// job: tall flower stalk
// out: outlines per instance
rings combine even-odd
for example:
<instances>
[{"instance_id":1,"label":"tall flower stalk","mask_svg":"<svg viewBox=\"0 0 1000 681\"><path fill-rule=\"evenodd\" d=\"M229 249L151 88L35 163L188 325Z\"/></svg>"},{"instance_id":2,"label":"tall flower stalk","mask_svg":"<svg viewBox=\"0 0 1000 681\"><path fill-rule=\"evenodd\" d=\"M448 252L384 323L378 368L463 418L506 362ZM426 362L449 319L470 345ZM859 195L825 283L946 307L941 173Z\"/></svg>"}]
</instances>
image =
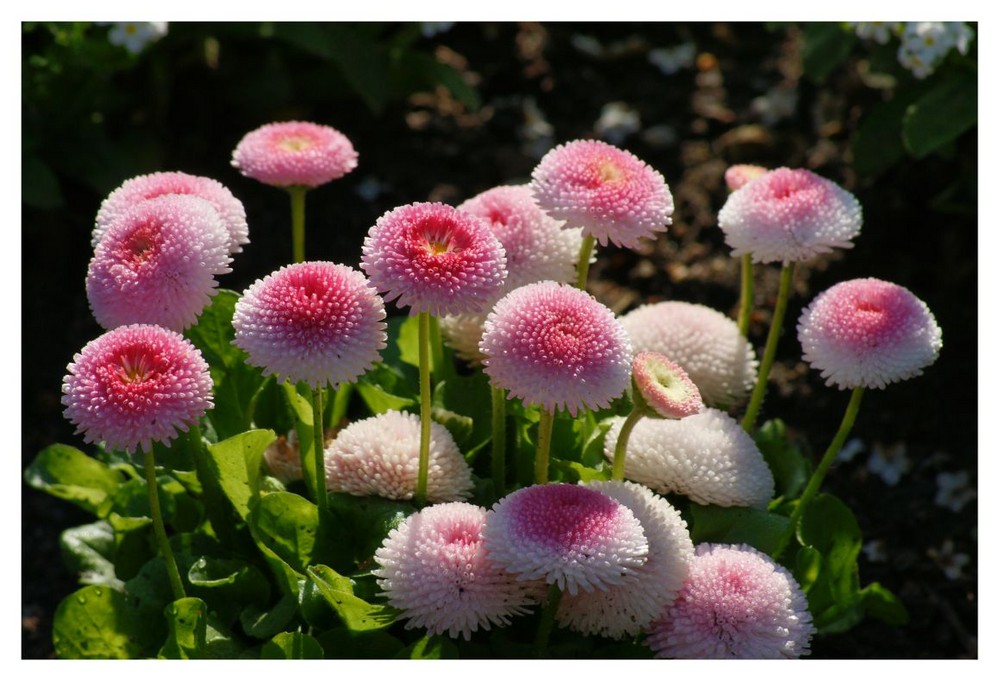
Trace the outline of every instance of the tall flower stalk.
<instances>
[{"instance_id":1,"label":"tall flower stalk","mask_svg":"<svg viewBox=\"0 0 1000 681\"><path fill-rule=\"evenodd\" d=\"M778 294L764 351L756 383L742 423L744 430L750 434L754 430L757 418L765 396L771 368L775 358L778 343L781 333L788 301L794 269L794 263L789 263L782 267Z\"/></svg>"}]
</instances>

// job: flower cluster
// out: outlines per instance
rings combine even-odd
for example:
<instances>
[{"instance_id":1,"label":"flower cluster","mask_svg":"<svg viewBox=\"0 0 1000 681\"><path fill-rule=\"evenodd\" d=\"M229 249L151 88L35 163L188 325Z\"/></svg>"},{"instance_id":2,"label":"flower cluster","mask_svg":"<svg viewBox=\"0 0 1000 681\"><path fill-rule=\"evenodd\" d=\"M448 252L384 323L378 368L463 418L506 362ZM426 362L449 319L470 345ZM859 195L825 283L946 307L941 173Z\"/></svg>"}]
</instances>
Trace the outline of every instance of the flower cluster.
<instances>
[{"instance_id":1,"label":"flower cluster","mask_svg":"<svg viewBox=\"0 0 1000 681\"><path fill-rule=\"evenodd\" d=\"M924 79L934 71L953 49L963 55L967 54L975 34L968 24L960 22L857 22L852 24L857 35L862 38L874 40L880 44L887 44L891 36L898 36L900 43L897 54L898 62L910 71L918 79Z\"/></svg>"}]
</instances>

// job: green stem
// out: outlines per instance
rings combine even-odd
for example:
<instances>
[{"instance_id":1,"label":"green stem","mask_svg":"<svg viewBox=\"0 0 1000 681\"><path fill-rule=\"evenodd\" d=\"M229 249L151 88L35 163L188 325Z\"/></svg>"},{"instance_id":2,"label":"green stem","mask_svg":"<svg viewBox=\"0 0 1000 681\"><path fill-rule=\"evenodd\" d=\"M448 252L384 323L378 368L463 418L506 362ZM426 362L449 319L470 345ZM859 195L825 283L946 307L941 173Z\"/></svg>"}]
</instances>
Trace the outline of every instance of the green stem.
<instances>
[{"instance_id":1,"label":"green stem","mask_svg":"<svg viewBox=\"0 0 1000 681\"><path fill-rule=\"evenodd\" d=\"M492 407L492 474L496 496L501 499L505 494L506 464L505 458L506 450L506 396L503 388L491 387Z\"/></svg>"},{"instance_id":2,"label":"green stem","mask_svg":"<svg viewBox=\"0 0 1000 681\"><path fill-rule=\"evenodd\" d=\"M633 428L643 416L643 411L633 408L623 424L620 431L616 444L613 463L611 480L616 481L623 481L624 477L627 443Z\"/></svg>"},{"instance_id":3,"label":"green stem","mask_svg":"<svg viewBox=\"0 0 1000 681\"><path fill-rule=\"evenodd\" d=\"M165 530L158 497L158 485L154 458L151 446L148 450L143 450L145 473L151 516L159 549L165 560L168 577L175 601L186 597L178 568Z\"/></svg>"},{"instance_id":4,"label":"green stem","mask_svg":"<svg viewBox=\"0 0 1000 681\"><path fill-rule=\"evenodd\" d=\"M577 288L585 291L587 282L591 256L595 246L595 237L588 235L583 237L577 267Z\"/></svg>"},{"instance_id":5,"label":"green stem","mask_svg":"<svg viewBox=\"0 0 1000 681\"><path fill-rule=\"evenodd\" d=\"M313 388L313 453L315 470L314 481L315 487L314 491L319 510L324 513L328 508L328 501L324 460L325 447L324 434L323 401L323 387Z\"/></svg>"},{"instance_id":6,"label":"green stem","mask_svg":"<svg viewBox=\"0 0 1000 681\"><path fill-rule=\"evenodd\" d=\"M794 263L789 263L784 266L781 272L780 285L774 311L758 376L747 411L742 422L743 429L748 433L752 434L766 391L769 375L775 356L790 292Z\"/></svg>"},{"instance_id":7,"label":"green stem","mask_svg":"<svg viewBox=\"0 0 1000 681\"><path fill-rule=\"evenodd\" d=\"M852 428L859 410L864 390L863 386L854 389L840 426L838 430L809 481L790 517L789 526L773 556L777 557L782 553L812 499L816 496L828 470L836 458L837 454L841 451Z\"/></svg>"},{"instance_id":8,"label":"green stem","mask_svg":"<svg viewBox=\"0 0 1000 681\"><path fill-rule=\"evenodd\" d=\"M547 649L550 636L554 624L555 616L561 600L562 592L554 582L550 588L545 607L541 614L541 616L535 642L535 656L538 658L543 658Z\"/></svg>"},{"instance_id":9,"label":"green stem","mask_svg":"<svg viewBox=\"0 0 1000 681\"><path fill-rule=\"evenodd\" d=\"M420 384L421 418L420 447L419 455L417 488L415 498L418 506L423 506L426 502L431 426L430 350L430 312L419 312L418 318L419 380Z\"/></svg>"},{"instance_id":10,"label":"green stem","mask_svg":"<svg viewBox=\"0 0 1000 681\"><path fill-rule=\"evenodd\" d=\"M540 411L540 417L538 431L538 439L536 447L535 468L535 484L544 484L548 482L549 453L550 449L554 415L543 407Z\"/></svg>"},{"instance_id":11,"label":"green stem","mask_svg":"<svg viewBox=\"0 0 1000 681\"><path fill-rule=\"evenodd\" d=\"M301 186L293 186L287 188L291 198L292 235L293 243L293 262L298 263L305 261L305 196L307 191L307 187Z\"/></svg>"},{"instance_id":12,"label":"green stem","mask_svg":"<svg viewBox=\"0 0 1000 681\"><path fill-rule=\"evenodd\" d=\"M746 254L742 256L741 265L741 282L740 305L738 320L738 325L740 332L745 338L748 337L750 318L752 313L754 293L754 286L753 265L750 254Z\"/></svg>"}]
</instances>

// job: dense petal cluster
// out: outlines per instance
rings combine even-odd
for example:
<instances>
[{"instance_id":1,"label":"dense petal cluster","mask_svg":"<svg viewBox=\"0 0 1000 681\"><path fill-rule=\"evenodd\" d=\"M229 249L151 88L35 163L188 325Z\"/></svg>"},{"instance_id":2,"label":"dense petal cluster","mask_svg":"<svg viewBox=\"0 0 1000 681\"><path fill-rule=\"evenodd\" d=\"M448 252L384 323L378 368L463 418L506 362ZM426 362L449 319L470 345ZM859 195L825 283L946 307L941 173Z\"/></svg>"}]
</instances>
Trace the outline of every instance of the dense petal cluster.
<instances>
[{"instance_id":1,"label":"dense petal cluster","mask_svg":"<svg viewBox=\"0 0 1000 681\"><path fill-rule=\"evenodd\" d=\"M96 246L111 225L118 220L136 204L146 200L169 194L192 195L208 201L216 210L228 233L228 249L231 254L241 252L243 245L249 242L246 215L243 205L227 188L214 179L186 174L181 172L158 172L131 178L115 190L103 201L96 217L92 238L92 245Z\"/></svg>"},{"instance_id":2,"label":"dense petal cluster","mask_svg":"<svg viewBox=\"0 0 1000 681\"><path fill-rule=\"evenodd\" d=\"M649 552L645 563L632 571L632 576L621 584L588 593L563 594L555 619L561 624L582 633L617 638L636 635L659 616L667 605L673 603L689 572L694 550L685 522L675 508L644 486L631 482L595 482L586 485L614 499L631 510L641 525L649 544Z\"/></svg>"},{"instance_id":3,"label":"dense petal cluster","mask_svg":"<svg viewBox=\"0 0 1000 681\"><path fill-rule=\"evenodd\" d=\"M750 253L753 261L759 263L804 261L837 248L851 248L853 239L860 233L862 222L861 206L853 195L834 183L804 169L780 168L769 172L741 187L730 195L718 215L719 225L735 257Z\"/></svg>"},{"instance_id":4,"label":"dense petal cluster","mask_svg":"<svg viewBox=\"0 0 1000 681\"><path fill-rule=\"evenodd\" d=\"M676 301L668 301L639 307L621 318L621 323L630 337L635 352L648 351L658 352L668 357L685 371L698 388L705 403L710 406L728 406L746 396L753 388L757 374L757 362L752 346L740 332L735 322L716 310L702 305Z\"/></svg>"},{"instance_id":5,"label":"dense petal cluster","mask_svg":"<svg viewBox=\"0 0 1000 681\"><path fill-rule=\"evenodd\" d=\"M942 331L926 304L902 286L872 278L841 282L822 293L802 312L798 324L798 335L804 351L803 358L826 379L827 386L835 384L841 389L866 388L883 388L888 384L920 375L923 369L935 361L942 346Z\"/></svg>"},{"instance_id":6,"label":"dense petal cluster","mask_svg":"<svg viewBox=\"0 0 1000 681\"><path fill-rule=\"evenodd\" d=\"M279 378L306 382L314 388L353 381L366 372L380 357L380 351L386 347L386 315L383 303L363 274L347 266L328 262L306 262L284 267L251 285L237 302L233 319L235 333L234 344L248 353L250 363Z\"/></svg>"},{"instance_id":7,"label":"dense petal cluster","mask_svg":"<svg viewBox=\"0 0 1000 681\"><path fill-rule=\"evenodd\" d=\"M326 487L331 491L347 493L358 496L377 496L390 499L412 499L417 487L420 446L420 419L418 415L394 411L388 412L352 423L342 430L325 452ZM456 501L470 497L473 486L470 469L448 430L437 422L432 422L428 465L427 500L432 503Z\"/></svg>"},{"instance_id":8,"label":"dense petal cluster","mask_svg":"<svg viewBox=\"0 0 1000 681\"><path fill-rule=\"evenodd\" d=\"M662 418L681 418L699 413L704 407L698 388L683 369L660 353L644 351L636 354L632 362L633 400L636 404L642 403Z\"/></svg>"},{"instance_id":9,"label":"dense petal cluster","mask_svg":"<svg viewBox=\"0 0 1000 681\"><path fill-rule=\"evenodd\" d=\"M480 350L485 355L484 370L493 385L509 391L510 395L552 411L565 407L574 417L579 409L601 409L625 392L630 378L631 349L627 336L612 312L587 293L571 286L554 282L540 282L514 290L499 301L486 319Z\"/></svg>"},{"instance_id":10,"label":"dense petal cluster","mask_svg":"<svg viewBox=\"0 0 1000 681\"><path fill-rule=\"evenodd\" d=\"M185 431L212 407L212 383L207 364L198 350L178 333L153 325L130 325L116 328L89 342L68 366L62 389L66 418L75 425L87 443L104 442L108 448L132 453L139 447L148 451L153 442L167 443L176 436L178 430Z\"/></svg>"},{"instance_id":11,"label":"dense petal cluster","mask_svg":"<svg viewBox=\"0 0 1000 681\"><path fill-rule=\"evenodd\" d=\"M789 571L758 550L746 545L701 544L696 549L690 575L674 604L665 610L662 618L655 622L646 641L657 657L693 659L768 659L795 658L807 654L814 629L804 593Z\"/></svg>"},{"instance_id":12,"label":"dense petal cluster","mask_svg":"<svg viewBox=\"0 0 1000 681\"><path fill-rule=\"evenodd\" d=\"M642 238L652 238L669 227L674 207L672 195L662 175L629 152L600 141L578 140L558 146L547 153L533 171L531 186L539 206L553 217L566 222L568 226L582 228L585 235L592 236L603 246L610 241L616 245L635 249Z\"/></svg>"},{"instance_id":13,"label":"dense petal cluster","mask_svg":"<svg viewBox=\"0 0 1000 681\"><path fill-rule=\"evenodd\" d=\"M431 634L447 634L455 639L461 635L467 640L481 627L487 631L494 625L508 625L511 617L526 613L537 601L537 591L494 564L484 550L483 529L487 514L485 509L462 502L453 502L428 507L409 517L398 527L392 530L374 555L379 567L372 571L391 605L401 611L401 617L408 620L405 628L424 627Z\"/></svg>"},{"instance_id":14,"label":"dense petal cluster","mask_svg":"<svg viewBox=\"0 0 1000 681\"><path fill-rule=\"evenodd\" d=\"M506 260L502 244L484 220L441 203L415 203L399 207L381 216L370 230L363 244L361 266L387 301L397 300L398 306L410 308L411 314L427 312L435 316L484 312L497 299L506 278Z\"/></svg>"},{"instance_id":15,"label":"dense petal cluster","mask_svg":"<svg viewBox=\"0 0 1000 681\"><path fill-rule=\"evenodd\" d=\"M486 356L478 349L483 333L487 314L462 314L460 315L448 315L439 319L441 332L447 345L453 349L459 358L473 365L481 365Z\"/></svg>"},{"instance_id":16,"label":"dense petal cluster","mask_svg":"<svg viewBox=\"0 0 1000 681\"><path fill-rule=\"evenodd\" d=\"M764 508L774 495L774 480L771 471L753 440L734 419L719 410L707 409L701 413L678 420L641 419L634 427L627 443L625 467L625 477L646 485L658 492L682 494L701 504ZM610 461L614 461L614 450L624 418L617 417L606 435L604 447L605 456Z\"/></svg>"},{"instance_id":17,"label":"dense petal cluster","mask_svg":"<svg viewBox=\"0 0 1000 681\"><path fill-rule=\"evenodd\" d=\"M98 244L88 268L86 287L88 301L97 322L106 329L136 323L156 324L179 331L193 324L217 290L216 276L230 272L231 259L228 248L228 233L213 205L197 196L172 194L141 201L123 212L109 227Z\"/></svg>"},{"instance_id":18,"label":"dense petal cluster","mask_svg":"<svg viewBox=\"0 0 1000 681\"><path fill-rule=\"evenodd\" d=\"M543 580L574 596L581 590L588 592L623 583L647 560L649 545L640 523L628 507L597 490L575 485L553 483L522 488L499 500L489 513L484 531L485 545L491 559L522 580Z\"/></svg>"},{"instance_id":19,"label":"dense petal cluster","mask_svg":"<svg viewBox=\"0 0 1000 681\"><path fill-rule=\"evenodd\" d=\"M744 185L768 172L766 168L756 165L738 164L729 167L725 172L724 178L728 189L734 191L740 188Z\"/></svg>"},{"instance_id":20,"label":"dense petal cluster","mask_svg":"<svg viewBox=\"0 0 1000 681\"><path fill-rule=\"evenodd\" d=\"M269 185L280 187L300 186L313 188L342 177L356 168L358 155L350 141L344 134L332 127L309 122L289 121L267 124L246 134L237 145L233 153L231 162L243 175Z\"/></svg>"}]
</instances>

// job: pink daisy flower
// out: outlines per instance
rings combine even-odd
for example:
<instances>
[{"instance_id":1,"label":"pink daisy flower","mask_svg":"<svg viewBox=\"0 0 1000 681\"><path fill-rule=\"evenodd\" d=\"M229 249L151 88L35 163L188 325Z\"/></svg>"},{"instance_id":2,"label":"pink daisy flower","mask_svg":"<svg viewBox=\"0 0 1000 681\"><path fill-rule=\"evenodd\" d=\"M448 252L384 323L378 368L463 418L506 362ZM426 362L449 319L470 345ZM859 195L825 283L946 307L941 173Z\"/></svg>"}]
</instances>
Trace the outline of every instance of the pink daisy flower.
<instances>
[{"instance_id":1,"label":"pink daisy flower","mask_svg":"<svg viewBox=\"0 0 1000 681\"><path fill-rule=\"evenodd\" d=\"M409 308L411 314L427 312L434 316L483 312L497 299L506 277L504 248L484 220L441 203L413 203L385 213L370 230L364 242L361 267L368 274L378 291L384 294L387 301L397 300L397 305Z\"/></svg>"},{"instance_id":2,"label":"pink daisy flower","mask_svg":"<svg viewBox=\"0 0 1000 681\"><path fill-rule=\"evenodd\" d=\"M673 603L689 572L694 550L685 521L667 501L642 485L630 482L594 482L586 485L614 499L631 510L640 523L649 542L649 552L645 563L632 571L632 576L621 584L588 593L563 594L555 617L559 623L581 633L617 638L636 635L659 616L665 607Z\"/></svg>"},{"instance_id":3,"label":"pink daisy flower","mask_svg":"<svg viewBox=\"0 0 1000 681\"><path fill-rule=\"evenodd\" d=\"M539 282L514 290L499 301L486 320L480 350L485 355L484 370L493 385L509 391L510 395L553 412L558 408L566 408L574 417L579 409L601 409L625 392L630 378L631 347L625 332L610 310L587 293L569 285L552 282Z\"/></svg>"},{"instance_id":4,"label":"pink daisy flower","mask_svg":"<svg viewBox=\"0 0 1000 681\"><path fill-rule=\"evenodd\" d=\"M383 303L363 274L347 266L328 262L306 262L284 267L251 285L237 302L233 319L235 337L233 343L248 353L250 363L263 368L265 375L274 374L281 379L306 382L315 389L330 384L333 388L344 382L353 382L380 359L380 351L386 347L386 315Z\"/></svg>"},{"instance_id":5,"label":"pink daisy flower","mask_svg":"<svg viewBox=\"0 0 1000 681\"><path fill-rule=\"evenodd\" d=\"M661 417L676 419L700 413L704 406L698 389L683 369L660 353L652 352L638 352L633 359L632 371L634 401L641 402Z\"/></svg>"},{"instance_id":6,"label":"pink daisy flower","mask_svg":"<svg viewBox=\"0 0 1000 681\"><path fill-rule=\"evenodd\" d=\"M696 548L690 576L673 605L665 609L662 617L652 625L646 644L661 658L706 659L767 659L796 658L809 653L811 636L815 631L804 594L789 571L758 550L746 545L701 544Z\"/></svg>"},{"instance_id":7,"label":"pink daisy flower","mask_svg":"<svg viewBox=\"0 0 1000 681\"><path fill-rule=\"evenodd\" d=\"M774 480L771 471L753 440L731 416L717 409L707 409L700 413L677 420L641 419L634 427L627 443L624 477L645 485L658 492L683 494L699 504L723 506L745 506L764 509L774 495ZM614 461L614 451L624 418L616 417L605 437L604 454L609 461Z\"/></svg>"},{"instance_id":8,"label":"pink daisy flower","mask_svg":"<svg viewBox=\"0 0 1000 681\"><path fill-rule=\"evenodd\" d=\"M212 382L207 364L198 350L178 333L154 325L130 325L116 328L89 342L67 367L62 388L66 418L75 425L87 443L104 442L108 448L133 453L138 447L147 452L153 442L168 443L181 431L185 431L212 407Z\"/></svg>"},{"instance_id":9,"label":"pink daisy flower","mask_svg":"<svg viewBox=\"0 0 1000 681\"><path fill-rule=\"evenodd\" d=\"M86 283L88 301L97 322L105 329L135 323L157 324L178 331L191 326L216 292L216 275L230 272L231 259L228 248L228 234L216 211L208 201L191 195L164 195L137 203L111 224L101 240L89 265Z\"/></svg>"},{"instance_id":10,"label":"pink daisy flower","mask_svg":"<svg viewBox=\"0 0 1000 681\"><path fill-rule=\"evenodd\" d=\"M670 224L674 206L671 193L662 175L630 153L600 141L578 140L558 146L547 153L533 171L531 186L539 206L556 219L566 221L568 227L581 227L585 235L592 236L603 246L609 241L619 246L635 249L642 238L653 238Z\"/></svg>"},{"instance_id":11,"label":"pink daisy flower","mask_svg":"<svg viewBox=\"0 0 1000 681\"><path fill-rule=\"evenodd\" d=\"M851 248L853 239L861 232L862 214L860 205L854 196L834 183L804 169L780 168L769 172L737 189L728 198L718 216L719 224L725 235L725 242L733 248L733 256L751 255L753 261L759 263L804 261L837 248Z\"/></svg>"},{"instance_id":12,"label":"pink daisy flower","mask_svg":"<svg viewBox=\"0 0 1000 681\"><path fill-rule=\"evenodd\" d=\"M461 635L467 640L481 627L488 631L492 625L508 626L511 617L527 613L529 607L537 603L538 595L532 585L521 582L491 561L484 548L483 530L487 514L486 509L460 502L430 506L411 516L389 534L374 556L379 568L372 570L392 606L402 611L400 617L408 620L406 628L424 627L431 634L447 634L454 639Z\"/></svg>"},{"instance_id":13,"label":"pink daisy flower","mask_svg":"<svg viewBox=\"0 0 1000 681\"><path fill-rule=\"evenodd\" d=\"M191 195L207 200L216 210L228 233L228 249L230 254L241 252L243 245L249 243L247 221L243 204L222 184L211 178L195 176L180 172L158 172L129 179L107 197L102 203L97 215L91 243L95 248L108 228L139 202L168 194Z\"/></svg>"},{"instance_id":14,"label":"pink daisy flower","mask_svg":"<svg viewBox=\"0 0 1000 681\"><path fill-rule=\"evenodd\" d=\"M334 128L309 122L290 121L267 124L245 135L233 151L232 165L245 176L276 187L300 186L314 188L346 175L356 167L358 155L347 137Z\"/></svg>"},{"instance_id":15,"label":"pink daisy flower","mask_svg":"<svg viewBox=\"0 0 1000 681\"><path fill-rule=\"evenodd\" d=\"M650 548L641 524L629 508L599 491L583 486L553 483L522 488L499 500L489 512L483 532L485 547L491 559L522 580L543 580L574 596L581 590L588 592L624 583L646 561Z\"/></svg>"},{"instance_id":16,"label":"pink daisy flower","mask_svg":"<svg viewBox=\"0 0 1000 681\"><path fill-rule=\"evenodd\" d=\"M826 379L827 386L835 384L841 389L862 387L883 388L888 384L920 375L923 369L935 361L942 346L942 332L928 306L902 286L872 278L841 282L822 293L802 312L798 324L798 335L804 351L803 358Z\"/></svg>"},{"instance_id":17,"label":"pink daisy flower","mask_svg":"<svg viewBox=\"0 0 1000 681\"><path fill-rule=\"evenodd\" d=\"M420 419L418 415L394 411L388 412L352 423L341 431L325 453L327 489L359 496L377 496L390 499L412 499L416 493L420 444ZM428 468L427 501L433 503L456 501L470 497L473 487L471 471L449 431L442 425L432 421Z\"/></svg>"},{"instance_id":18,"label":"pink daisy flower","mask_svg":"<svg viewBox=\"0 0 1000 681\"><path fill-rule=\"evenodd\" d=\"M727 186L730 191L734 191L740 188L744 185L768 172L766 168L756 165L738 164L729 167L725 172L725 181Z\"/></svg>"},{"instance_id":19,"label":"pink daisy flower","mask_svg":"<svg viewBox=\"0 0 1000 681\"><path fill-rule=\"evenodd\" d=\"M621 318L621 324L630 337L635 352L650 351L660 353L668 357L685 371L698 388L705 403L711 406L730 405L745 397L753 388L757 375L757 362L752 346L740 332L735 322L716 310L702 305L675 301L669 301L639 307Z\"/></svg>"}]
</instances>

